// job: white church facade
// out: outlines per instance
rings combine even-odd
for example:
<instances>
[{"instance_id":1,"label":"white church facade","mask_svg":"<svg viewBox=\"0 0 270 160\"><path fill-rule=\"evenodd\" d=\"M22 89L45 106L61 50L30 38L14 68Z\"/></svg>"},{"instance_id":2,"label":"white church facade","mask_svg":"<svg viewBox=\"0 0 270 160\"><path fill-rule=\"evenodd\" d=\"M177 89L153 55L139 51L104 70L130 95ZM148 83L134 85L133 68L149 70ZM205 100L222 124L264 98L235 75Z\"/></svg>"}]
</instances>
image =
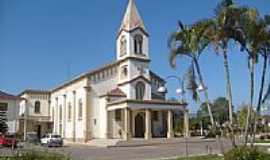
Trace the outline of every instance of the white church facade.
<instances>
[{"instance_id":1,"label":"white church facade","mask_svg":"<svg viewBox=\"0 0 270 160\"><path fill-rule=\"evenodd\" d=\"M92 139L121 139L128 140L135 137L149 139L156 137L165 137L170 138L174 137L173 126L173 116L175 111L180 111L184 112L185 122L185 134L188 135L188 114L187 105L179 102L165 100L165 93L158 93L158 88L165 85L166 81L149 69L150 60L149 45L149 35L136 7L134 0L130 0L117 36L116 45L116 55L117 59L112 63L91 71L85 73L51 90L47 91L26 90L19 95L23 99L20 103L20 126L20 130L24 132L34 131L38 132L39 136L47 132L54 132L59 134L68 141L79 142L87 142Z\"/></svg>"}]
</instances>

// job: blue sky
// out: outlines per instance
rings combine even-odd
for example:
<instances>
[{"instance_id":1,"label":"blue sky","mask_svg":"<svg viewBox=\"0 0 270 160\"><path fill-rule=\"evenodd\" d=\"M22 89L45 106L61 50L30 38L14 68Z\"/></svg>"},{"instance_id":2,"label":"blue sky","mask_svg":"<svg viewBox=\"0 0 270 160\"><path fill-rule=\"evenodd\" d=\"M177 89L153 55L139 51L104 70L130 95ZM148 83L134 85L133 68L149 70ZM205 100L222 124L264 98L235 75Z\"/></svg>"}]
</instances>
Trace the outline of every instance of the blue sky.
<instances>
[{"instance_id":1,"label":"blue sky","mask_svg":"<svg viewBox=\"0 0 270 160\"><path fill-rule=\"evenodd\" d=\"M115 41L117 32L127 4L127 0L13 0L0 0L0 89L11 93L16 94L27 88L40 89L49 89L74 76L112 61L115 60ZM136 0L137 6L141 15L150 34L150 55L152 60L151 65L152 70L164 77L174 74L181 76L185 71L189 63L188 59L183 59L178 61L178 66L176 70L171 69L168 62L168 58L167 39L171 32L176 30L177 26L177 20L180 19L185 23L189 24L199 19L205 18L213 16L213 10L218 2L218 0L205 0L201 1L195 0L171 0L167 1L147 0ZM200 62L207 86L208 86L211 99L221 96L225 96L225 87L222 56L217 56L210 47L202 57ZM229 49L230 55L230 65L232 69L232 75L234 103L236 106L244 102L248 102L248 74L246 57L243 53L239 53L237 46ZM270 0L237 0L237 4L244 4L258 9L262 15L270 13ZM174 80L168 82L168 87L170 91L168 97L174 97L177 84ZM191 110L194 111L198 108L196 104L191 102ZM259 86L259 74L256 74L256 85ZM260 71L260 64L255 70Z\"/></svg>"}]
</instances>

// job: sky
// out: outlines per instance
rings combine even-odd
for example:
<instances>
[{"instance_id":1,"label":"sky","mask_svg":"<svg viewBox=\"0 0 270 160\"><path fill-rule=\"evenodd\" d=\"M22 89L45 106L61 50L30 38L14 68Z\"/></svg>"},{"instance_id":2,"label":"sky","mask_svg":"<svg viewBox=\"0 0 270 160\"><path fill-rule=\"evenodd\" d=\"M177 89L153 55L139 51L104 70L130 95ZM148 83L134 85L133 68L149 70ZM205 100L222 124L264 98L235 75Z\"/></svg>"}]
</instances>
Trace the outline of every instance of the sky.
<instances>
[{"instance_id":1,"label":"sky","mask_svg":"<svg viewBox=\"0 0 270 160\"><path fill-rule=\"evenodd\" d=\"M0 0L0 90L8 92L16 95L25 89L49 89L53 88L77 75L98 67L115 60L116 51L116 37L128 0ZM163 77L171 75L183 76L190 62L189 59L179 59L177 62L177 68L173 70L170 66L168 60L169 51L167 47L167 41L170 33L177 29L177 20L181 20L186 24L191 24L199 19L210 18L214 16L214 9L219 1L215 0L136 0L137 7L148 31L150 35L150 45L151 69ZM223 64L222 56L215 53L212 48L208 48L204 53L200 60L201 67L206 84L209 89L210 100L213 100L218 97L226 95ZM233 89L233 102L235 107L243 103L248 103L248 79L247 59L245 53L240 53L237 46L232 45L229 50L229 55ZM270 0L236 0L236 4L245 5L257 8L261 15L270 14ZM168 98L177 97L175 91L178 85L176 80L169 80L167 86L169 91ZM190 94L186 94L191 112L195 112L198 108L199 104L192 101ZM261 64L256 65L256 92L258 89L260 78ZM203 102L203 94L201 99Z\"/></svg>"}]
</instances>

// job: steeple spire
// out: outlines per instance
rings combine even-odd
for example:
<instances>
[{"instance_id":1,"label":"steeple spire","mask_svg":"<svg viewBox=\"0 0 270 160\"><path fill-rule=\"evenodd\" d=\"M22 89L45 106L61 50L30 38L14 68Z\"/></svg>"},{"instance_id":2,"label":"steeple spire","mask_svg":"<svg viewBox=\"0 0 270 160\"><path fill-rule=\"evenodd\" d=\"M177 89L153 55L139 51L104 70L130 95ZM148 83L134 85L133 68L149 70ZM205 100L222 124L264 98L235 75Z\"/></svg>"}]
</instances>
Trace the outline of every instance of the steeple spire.
<instances>
[{"instance_id":1,"label":"steeple spire","mask_svg":"<svg viewBox=\"0 0 270 160\"><path fill-rule=\"evenodd\" d=\"M144 25L143 21L140 16L135 3L135 0L129 0L129 3L124 16L119 32L123 30L130 31L136 28L140 28L146 32L147 34L147 31Z\"/></svg>"}]
</instances>

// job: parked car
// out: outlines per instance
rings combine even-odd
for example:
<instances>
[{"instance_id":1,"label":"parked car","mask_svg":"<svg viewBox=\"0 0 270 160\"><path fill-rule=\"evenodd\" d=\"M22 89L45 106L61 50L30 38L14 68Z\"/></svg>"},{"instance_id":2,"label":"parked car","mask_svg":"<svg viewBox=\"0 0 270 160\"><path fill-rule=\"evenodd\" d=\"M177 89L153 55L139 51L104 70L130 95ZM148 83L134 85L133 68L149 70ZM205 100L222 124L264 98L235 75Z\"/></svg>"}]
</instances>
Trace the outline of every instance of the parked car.
<instances>
[{"instance_id":1,"label":"parked car","mask_svg":"<svg viewBox=\"0 0 270 160\"><path fill-rule=\"evenodd\" d=\"M4 134L6 135L1 134L0 137L0 145L6 147L13 147L11 146L15 147L17 146L17 142L15 134Z\"/></svg>"},{"instance_id":2,"label":"parked car","mask_svg":"<svg viewBox=\"0 0 270 160\"><path fill-rule=\"evenodd\" d=\"M4 146L5 141L4 136L1 132L0 134L0 146Z\"/></svg>"},{"instance_id":3,"label":"parked car","mask_svg":"<svg viewBox=\"0 0 270 160\"><path fill-rule=\"evenodd\" d=\"M48 134L44 135L41 139L41 145L47 146L50 147L59 147L63 146L63 140L60 135L56 134Z\"/></svg>"},{"instance_id":4,"label":"parked car","mask_svg":"<svg viewBox=\"0 0 270 160\"><path fill-rule=\"evenodd\" d=\"M35 132L27 132L26 137L26 142L31 143L37 144L41 141L38 139L37 133Z\"/></svg>"}]
</instances>

